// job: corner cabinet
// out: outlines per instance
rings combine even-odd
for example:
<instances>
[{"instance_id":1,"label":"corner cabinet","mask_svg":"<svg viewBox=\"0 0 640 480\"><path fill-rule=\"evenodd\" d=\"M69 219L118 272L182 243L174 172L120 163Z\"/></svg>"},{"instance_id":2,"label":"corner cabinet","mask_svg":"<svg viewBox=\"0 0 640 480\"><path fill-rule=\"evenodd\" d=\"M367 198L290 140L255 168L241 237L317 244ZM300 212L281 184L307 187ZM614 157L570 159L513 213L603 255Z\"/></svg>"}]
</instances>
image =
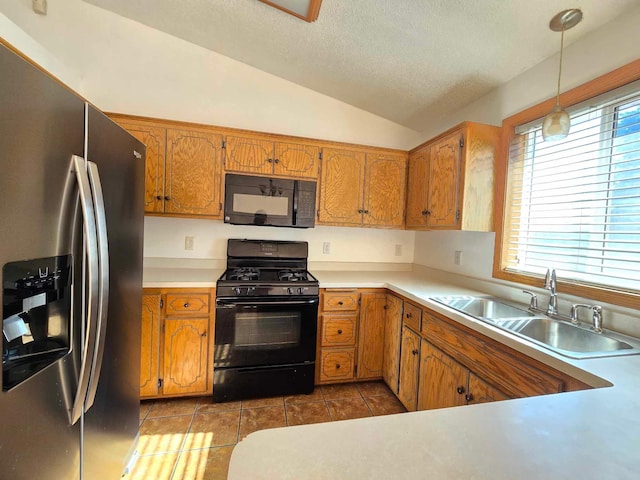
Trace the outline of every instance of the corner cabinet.
<instances>
[{"instance_id":1,"label":"corner cabinet","mask_svg":"<svg viewBox=\"0 0 640 480\"><path fill-rule=\"evenodd\" d=\"M313 179L317 178L320 158L320 148L314 145L278 142L256 138L235 136L227 136L225 143L225 171L232 172L307 178Z\"/></svg>"},{"instance_id":2,"label":"corner cabinet","mask_svg":"<svg viewBox=\"0 0 640 480\"><path fill-rule=\"evenodd\" d=\"M406 227L410 229L435 229L489 231L493 231L493 209L494 165L501 129L497 127L469 122L465 122L409 152L409 165L407 198Z\"/></svg>"},{"instance_id":3,"label":"corner cabinet","mask_svg":"<svg viewBox=\"0 0 640 480\"><path fill-rule=\"evenodd\" d=\"M145 289L143 296L140 394L142 398L151 398L208 394L212 392L213 340L213 311L211 307L212 291L208 289L169 289L163 290Z\"/></svg>"},{"instance_id":4,"label":"corner cabinet","mask_svg":"<svg viewBox=\"0 0 640 480\"><path fill-rule=\"evenodd\" d=\"M404 223L404 210L407 160L404 155L385 154L343 149L325 148L322 155L317 218L320 225L363 226L401 228Z\"/></svg>"},{"instance_id":5,"label":"corner cabinet","mask_svg":"<svg viewBox=\"0 0 640 480\"><path fill-rule=\"evenodd\" d=\"M145 162L145 214L163 214L177 216L201 216L209 218L221 218L222 212L221 196L223 136L203 128L189 127L185 125L157 122L115 115L111 115L112 119L147 146L147 154Z\"/></svg>"}]
</instances>

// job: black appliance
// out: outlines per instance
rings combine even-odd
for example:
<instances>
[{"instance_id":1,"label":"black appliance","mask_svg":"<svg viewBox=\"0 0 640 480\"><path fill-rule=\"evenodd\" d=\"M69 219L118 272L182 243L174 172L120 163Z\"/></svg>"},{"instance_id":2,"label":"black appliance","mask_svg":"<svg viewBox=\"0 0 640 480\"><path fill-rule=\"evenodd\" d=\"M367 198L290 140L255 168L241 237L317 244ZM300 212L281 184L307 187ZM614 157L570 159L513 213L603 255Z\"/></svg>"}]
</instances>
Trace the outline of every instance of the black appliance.
<instances>
[{"instance_id":1,"label":"black appliance","mask_svg":"<svg viewBox=\"0 0 640 480\"><path fill-rule=\"evenodd\" d=\"M229 239L227 250L227 269L217 282L216 295L216 307L213 398L217 402L313 392L314 385L319 289L318 281L307 271L308 242L269 241Z\"/></svg>"},{"instance_id":2,"label":"black appliance","mask_svg":"<svg viewBox=\"0 0 640 480\"><path fill-rule=\"evenodd\" d=\"M233 174L227 174L225 178L225 188L224 219L225 223L244 225L256 225L305 228L314 227L315 217L316 182L297 180Z\"/></svg>"}]
</instances>

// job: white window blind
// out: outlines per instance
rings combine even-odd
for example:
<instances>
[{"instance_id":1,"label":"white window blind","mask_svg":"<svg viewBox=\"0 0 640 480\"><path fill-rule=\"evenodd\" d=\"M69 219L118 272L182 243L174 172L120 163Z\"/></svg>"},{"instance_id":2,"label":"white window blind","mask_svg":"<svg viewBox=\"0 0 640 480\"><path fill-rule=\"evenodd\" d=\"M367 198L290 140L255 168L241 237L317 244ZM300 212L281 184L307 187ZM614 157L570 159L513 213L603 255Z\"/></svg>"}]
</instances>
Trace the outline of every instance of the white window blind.
<instances>
[{"instance_id":1,"label":"white window blind","mask_svg":"<svg viewBox=\"0 0 640 480\"><path fill-rule=\"evenodd\" d=\"M622 290L640 291L640 82L635 82L568 109L571 119L571 132L565 140L544 143L541 132L542 119L516 128L516 134L510 146L507 185L502 264L506 271L527 274L542 274L549 268L555 268L560 276L582 284L604 286Z\"/></svg>"}]
</instances>

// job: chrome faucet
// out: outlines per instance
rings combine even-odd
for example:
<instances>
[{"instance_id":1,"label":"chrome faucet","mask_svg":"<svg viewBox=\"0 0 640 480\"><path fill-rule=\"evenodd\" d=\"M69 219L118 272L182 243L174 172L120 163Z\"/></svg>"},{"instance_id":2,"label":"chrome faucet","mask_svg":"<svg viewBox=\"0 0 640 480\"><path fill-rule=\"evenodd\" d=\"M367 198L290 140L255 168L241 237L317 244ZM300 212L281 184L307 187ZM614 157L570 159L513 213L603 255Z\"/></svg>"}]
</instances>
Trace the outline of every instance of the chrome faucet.
<instances>
[{"instance_id":1,"label":"chrome faucet","mask_svg":"<svg viewBox=\"0 0 640 480\"><path fill-rule=\"evenodd\" d=\"M546 276L545 274L544 288L550 290L550 296L547 311L547 315L558 315L557 299L556 288L557 282L555 269L551 270L547 269Z\"/></svg>"}]
</instances>

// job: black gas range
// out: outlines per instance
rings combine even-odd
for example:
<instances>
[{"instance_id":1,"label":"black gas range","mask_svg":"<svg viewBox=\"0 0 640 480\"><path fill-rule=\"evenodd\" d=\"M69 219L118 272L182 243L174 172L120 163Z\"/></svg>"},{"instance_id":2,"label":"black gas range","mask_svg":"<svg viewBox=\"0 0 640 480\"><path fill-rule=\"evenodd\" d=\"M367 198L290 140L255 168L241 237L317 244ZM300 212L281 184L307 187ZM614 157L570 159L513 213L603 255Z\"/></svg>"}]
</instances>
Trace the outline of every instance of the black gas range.
<instances>
[{"instance_id":1,"label":"black gas range","mask_svg":"<svg viewBox=\"0 0 640 480\"><path fill-rule=\"evenodd\" d=\"M318 281L307 270L308 244L304 242L270 241L229 239L227 249L227 269L217 282L214 365L214 402L313 392L314 383L319 290Z\"/></svg>"}]
</instances>

